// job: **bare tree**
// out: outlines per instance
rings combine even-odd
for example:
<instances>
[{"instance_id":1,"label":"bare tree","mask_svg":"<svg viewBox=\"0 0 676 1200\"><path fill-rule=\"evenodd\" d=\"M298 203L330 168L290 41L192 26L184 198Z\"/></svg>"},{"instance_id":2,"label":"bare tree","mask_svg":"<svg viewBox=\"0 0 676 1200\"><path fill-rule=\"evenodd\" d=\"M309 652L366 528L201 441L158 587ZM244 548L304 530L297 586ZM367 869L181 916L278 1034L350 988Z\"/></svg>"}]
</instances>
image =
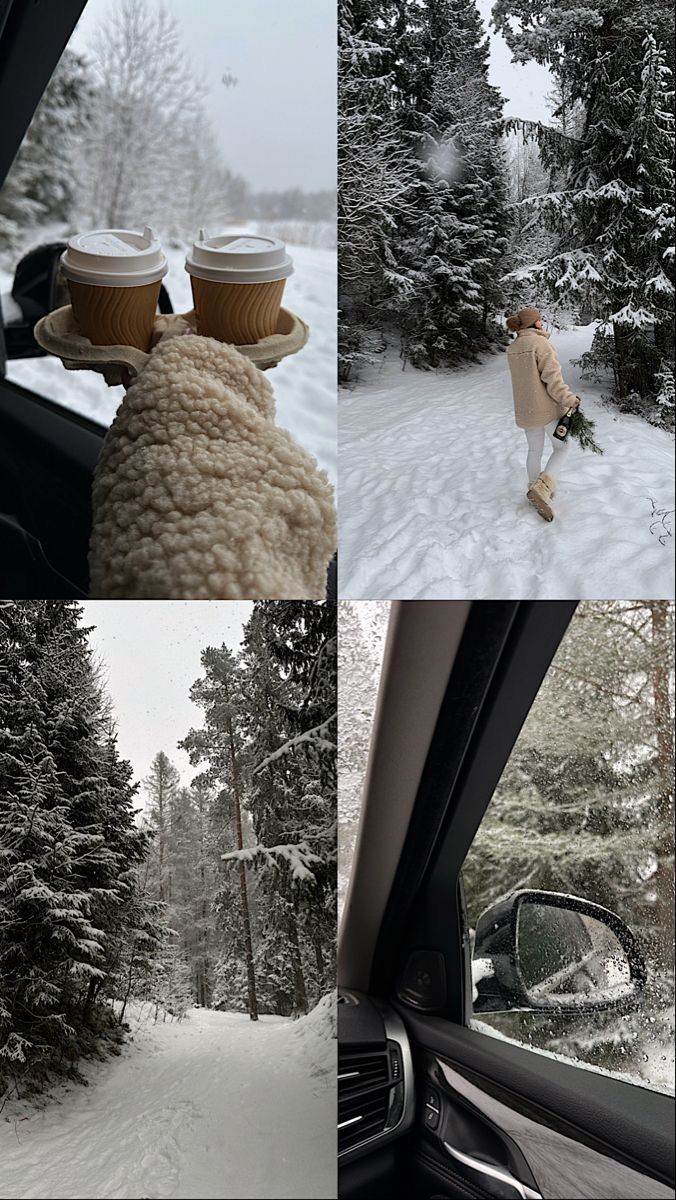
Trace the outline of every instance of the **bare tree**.
<instances>
[{"instance_id":1,"label":"bare tree","mask_svg":"<svg viewBox=\"0 0 676 1200\"><path fill-rule=\"evenodd\" d=\"M209 219L219 196L224 169L205 108L206 89L186 55L178 24L161 2L156 4L145 0L123 0L100 31L94 46L93 68L96 91L90 123L82 144L80 211L88 221L116 228L152 223L164 230L189 227Z\"/></svg>"}]
</instances>

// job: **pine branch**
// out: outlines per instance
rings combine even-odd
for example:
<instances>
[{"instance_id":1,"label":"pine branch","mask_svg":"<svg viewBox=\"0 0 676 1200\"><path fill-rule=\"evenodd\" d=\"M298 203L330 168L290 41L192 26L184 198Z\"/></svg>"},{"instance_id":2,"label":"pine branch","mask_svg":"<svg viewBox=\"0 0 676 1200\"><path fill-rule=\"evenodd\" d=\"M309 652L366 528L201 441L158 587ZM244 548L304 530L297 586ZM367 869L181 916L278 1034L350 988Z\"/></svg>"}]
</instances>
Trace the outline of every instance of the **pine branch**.
<instances>
[{"instance_id":1,"label":"pine branch","mask_svg":"<svg viewBox=\"0 0 676 1200\"><path fill-rule=\"evenodd\" d=\"M596 441L594 435L595 423L584 414L579 407L572 414L569 433L578 440L580 447L584 450L588 449L597 454L604 454L603 450Z\"/></svg>"},{"instance_id":2,"label":"pine branch","mask_svg":"<svg viewBox=\"0 0 676 1200\"><path fill-rule=\"evenodd\" d=\"M325 721L313 728L291 738L270 755L263 759L254 769L253 774L258 774L266 766L303 743L309 743L320 749L335 751L335 743L322 736L327 730L329 725L336 719L334 714Z\"/></svg>"}]
</instances>

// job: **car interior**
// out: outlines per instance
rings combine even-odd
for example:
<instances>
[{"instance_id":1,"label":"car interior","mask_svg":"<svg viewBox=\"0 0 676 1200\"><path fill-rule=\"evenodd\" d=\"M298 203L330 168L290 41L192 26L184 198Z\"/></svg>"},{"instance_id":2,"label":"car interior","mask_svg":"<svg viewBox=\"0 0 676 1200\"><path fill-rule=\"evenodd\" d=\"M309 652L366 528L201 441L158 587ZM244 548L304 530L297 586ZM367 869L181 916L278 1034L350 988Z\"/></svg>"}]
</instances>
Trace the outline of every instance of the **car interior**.
<instances>
[{"instance_id":1,"label":"car interior","mask_svg":"<svg viewBox=\"0 0 676 1200\"><path fill-rule=\"evenodd\" d=\"M439 1200L461 1197L674 1197L673 1141L674 1099L663 1093L636 1085L469 1027L471 1014L516 1009L564 1013L568 1002L584 1012L631 1008L645 983L645 965L633 935L621 919L587 898L523 888L497 898L476 924L473 958L491 966L490 972L473 977L461 872L462 864L544 676L577 606L573 601L405 601L392 604L364 785L359 829L339 935L338 968L338 1193L341 1198L404 1197ZM552 951L544 967L531 951L542 944L544 930ZM610 982L604 972L611 957L622 966Z\"/></svg>"},{"instance_id":2,"label":"car interior","mask_svg":"<svg viewBox=\"0 0 676 1200\"><path fill-rule=\"evenodd\" d=\"M0 561L2 565L2 591L5 598L76 598L88 595L89 579L87 556L91 523L91 490L93 474L106 432L102 426L6 378L7 360L44 355L33 336L35 321L67 301L58 265L65 243L49 241L30 250L17 264L4 320L0 305ZM86 5L86 0L61 0L57 3L26 3L15 0L0 0L0 111L4 115L0 132L0 187L6 177L47 84ZM335 557L327 575L327 598L336 599L337 571ZM162 286L158 311L173 312L170 296Z\"/></svg>"}]
</instances>

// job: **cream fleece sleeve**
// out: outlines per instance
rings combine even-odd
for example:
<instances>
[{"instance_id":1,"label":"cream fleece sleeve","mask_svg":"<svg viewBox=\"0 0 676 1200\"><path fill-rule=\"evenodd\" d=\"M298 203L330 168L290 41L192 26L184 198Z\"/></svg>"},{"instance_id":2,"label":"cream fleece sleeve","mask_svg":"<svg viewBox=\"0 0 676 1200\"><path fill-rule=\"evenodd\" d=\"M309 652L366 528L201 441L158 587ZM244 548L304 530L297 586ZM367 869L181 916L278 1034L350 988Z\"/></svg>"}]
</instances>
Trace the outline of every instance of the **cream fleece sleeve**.
<instances>
[{"instance_id":1,"label":"cream fleece sleeve","mask_svg":"<svg viewBox=\"0 0 676 1200\"><path fill-rule=\"evenodd\" d=\"M93 485L93 522L90 549L91 596L110 599L321 599L325 596L327 567L336 545L336 520L332 486L313 458L286 431L276 426L273 391L266 377L232 346L192 334L161 339L124 399L105 438Z\"/></svg>"},{"instance_id":2,"label":"cream fleece sleeve","mask_svg":"<svg viewBox=\"0 0 676 1200\"><path fill-rule=\"evenodd\" d=\"M550 341L543 338L538 338L536 350L537 363L540 377L549 395L558 406L562 415L575 402L576 396L565 383L556 351Z\"/></svg>"}]
</instances>

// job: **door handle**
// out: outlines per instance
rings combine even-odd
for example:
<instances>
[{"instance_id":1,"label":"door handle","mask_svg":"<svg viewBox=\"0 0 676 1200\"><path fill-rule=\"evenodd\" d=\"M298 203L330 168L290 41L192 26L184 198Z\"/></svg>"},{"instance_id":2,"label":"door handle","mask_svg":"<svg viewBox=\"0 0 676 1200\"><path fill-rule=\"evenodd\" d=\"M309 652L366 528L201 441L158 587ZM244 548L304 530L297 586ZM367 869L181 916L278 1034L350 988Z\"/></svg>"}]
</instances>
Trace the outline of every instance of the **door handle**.
<instances>
[{"instance_id":1,"label":"door handle","mask_svg":"<svg viewBox=\"0 0 676 1200\"><path fill-rule=\"evenodd\" d=\"M511 1176L507 1171L484 1162L456 1149L444 1141L443 1146L450 1156L468 1168L490 1177L514 1189L521 1200L543 1200L541 1194Z\"/></svg>"}]
</instances>

